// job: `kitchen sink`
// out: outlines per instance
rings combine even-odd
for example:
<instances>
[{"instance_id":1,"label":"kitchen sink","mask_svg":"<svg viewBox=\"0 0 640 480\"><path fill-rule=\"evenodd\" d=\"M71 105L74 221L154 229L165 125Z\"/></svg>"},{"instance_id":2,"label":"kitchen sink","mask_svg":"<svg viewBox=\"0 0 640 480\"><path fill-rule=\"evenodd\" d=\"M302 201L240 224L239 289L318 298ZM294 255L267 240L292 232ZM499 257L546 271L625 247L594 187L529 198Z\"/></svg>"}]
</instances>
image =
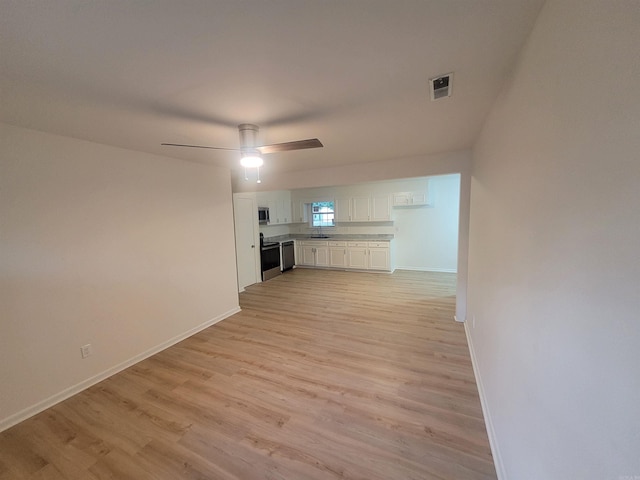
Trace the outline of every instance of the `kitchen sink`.
<instances>
[{"instance_id":1,"label":"kitchen sink","mask_svg":"<svg viewBox=\"0 0 640 480\"><path fill-rule=\"evenodd\" d=\"M310 238L315 239L323 239L330 238L330 236L328 235L310 235L309 239Z\"/></svg>"}]
</instances>

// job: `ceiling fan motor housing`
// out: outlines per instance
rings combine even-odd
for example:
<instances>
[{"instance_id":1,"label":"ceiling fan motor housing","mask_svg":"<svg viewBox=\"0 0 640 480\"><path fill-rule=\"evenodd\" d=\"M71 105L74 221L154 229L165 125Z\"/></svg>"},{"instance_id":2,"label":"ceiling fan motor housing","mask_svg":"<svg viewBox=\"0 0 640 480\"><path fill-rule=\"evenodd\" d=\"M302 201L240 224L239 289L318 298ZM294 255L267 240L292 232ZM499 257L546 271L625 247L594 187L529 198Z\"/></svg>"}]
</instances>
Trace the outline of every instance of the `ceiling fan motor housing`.
<instances>
[{"instance_id":1,"label":"ceiling fan motor housing","mask_svg":"<svg viewBox=\"0 0 640 480\"><path fill-rule=\"evenodd\" d=\"M241 124L238 126L239 132L241 151L244 152L250 152L258 154L257 150L255 148L257 144L257 136L259 129L258 125L250 124Z\"/></svg>"}]
</instances>

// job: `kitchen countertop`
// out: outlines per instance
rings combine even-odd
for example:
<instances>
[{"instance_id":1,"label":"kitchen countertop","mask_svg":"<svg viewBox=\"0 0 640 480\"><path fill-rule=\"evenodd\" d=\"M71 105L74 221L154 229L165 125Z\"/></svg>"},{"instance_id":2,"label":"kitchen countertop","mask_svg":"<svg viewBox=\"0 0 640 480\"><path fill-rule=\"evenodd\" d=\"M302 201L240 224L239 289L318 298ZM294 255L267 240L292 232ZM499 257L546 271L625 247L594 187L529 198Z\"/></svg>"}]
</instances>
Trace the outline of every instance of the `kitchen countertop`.
<instances>
[{"instance_id":1,"label":"kitchen countertop","mask_svg":"<svg viewBox=\"0 0 640 480\"><path fill-rule=\"evenodd\" d=\"M308 234L290 234L288 235L283 235L265 238L265 241L280 242L295 240L327 241L389 241L393 239L395 235L389 234L329 234L327 238L314 238Z\"/></svg>"}]
</instances>

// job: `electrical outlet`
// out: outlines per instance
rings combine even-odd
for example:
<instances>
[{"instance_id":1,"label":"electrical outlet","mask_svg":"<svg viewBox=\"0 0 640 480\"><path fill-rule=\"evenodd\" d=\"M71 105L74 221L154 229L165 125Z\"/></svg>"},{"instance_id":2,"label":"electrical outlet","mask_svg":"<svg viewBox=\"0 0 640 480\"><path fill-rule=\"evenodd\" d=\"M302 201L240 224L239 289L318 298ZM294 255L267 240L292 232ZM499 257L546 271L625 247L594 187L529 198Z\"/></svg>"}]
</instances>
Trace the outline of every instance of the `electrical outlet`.
<instances>
[{"instance_id":1,"label":"electrical outlet","mask_svg":"<svg viewBox=\"0 0 640 480\"><path fill-rule=\"evenodd\" d=\"M87 344L81 347L81 354L82 358L86 358L91 355L92 355L92 348L91 344Z\"/></svg>"}]
</instances>

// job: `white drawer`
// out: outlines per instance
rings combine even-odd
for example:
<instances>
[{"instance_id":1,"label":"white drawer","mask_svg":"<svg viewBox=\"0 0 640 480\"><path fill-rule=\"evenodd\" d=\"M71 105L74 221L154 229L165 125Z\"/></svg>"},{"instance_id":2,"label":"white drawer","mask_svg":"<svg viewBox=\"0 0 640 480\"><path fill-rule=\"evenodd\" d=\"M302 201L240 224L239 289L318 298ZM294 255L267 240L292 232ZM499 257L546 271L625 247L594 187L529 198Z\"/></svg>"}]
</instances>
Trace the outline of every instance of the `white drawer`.
<instances>
[{"instance_id":1,"label":"white drawer","mask_svg":"<svg viewBox=\"0 0 640 480\"><path fill-rule=\"evenodd\" d=\"M326 241L313 241L306 240L302 241L299 241L299 245L306 246L314 246L318 247L327 246L328 242Z\"/></svg>"},{"instance_id":2,"label":"white drawer","mask_svg":"<svg viewBox=\"0 0 640 480\"><path fill-rule=\"evenodd\" d=\"M347 242L343 241L329 241L328 244L331 247L345 247L347 246Z\"/></svg>"},{"instance_id":3,"label":"white drawer","mask_svg":"<svg viewBox=\"0 0 640 480\"><path fill-rule=\"evenodd\" d=\"M368 242L361 242L352 241L348 242L348 247L368 247Z\"/></svg>"},{"instance_id":4,"label":"white drawer","mask_svg":"<svg viewBox=\"0 0 640 480\"><path fill-rule=\"evenodd\" d=\"M389 248L389 242L368 242L368 246L372 248Z\"/></svg>"}]
</instances>

